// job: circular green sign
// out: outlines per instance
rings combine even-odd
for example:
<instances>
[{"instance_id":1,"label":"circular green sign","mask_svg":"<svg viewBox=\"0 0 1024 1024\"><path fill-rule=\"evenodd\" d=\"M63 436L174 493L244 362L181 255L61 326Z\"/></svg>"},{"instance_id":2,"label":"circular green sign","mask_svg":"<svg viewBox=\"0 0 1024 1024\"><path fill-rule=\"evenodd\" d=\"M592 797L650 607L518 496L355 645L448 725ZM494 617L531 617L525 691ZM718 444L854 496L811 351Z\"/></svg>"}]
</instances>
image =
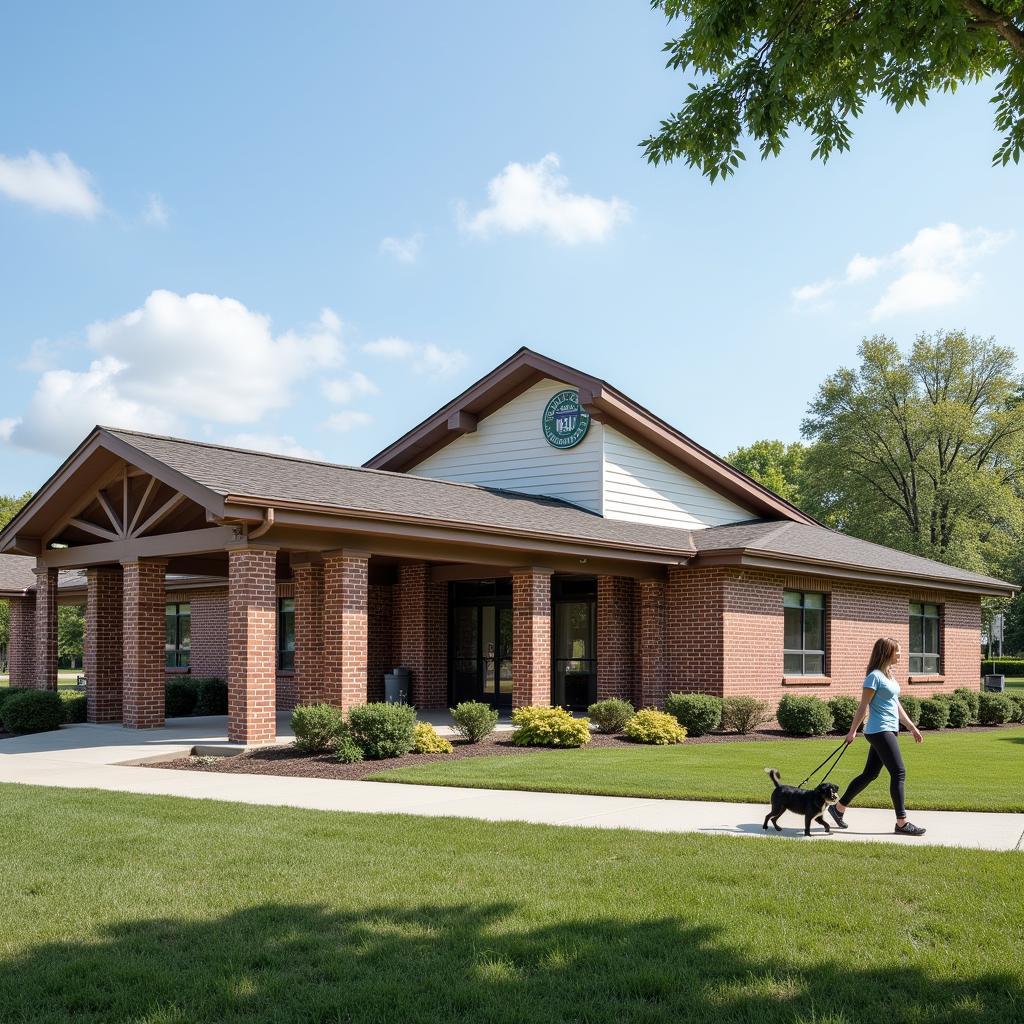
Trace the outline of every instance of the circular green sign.
<instances>
[{"instance_id":1,"label":"circular green sign","mask_svg":"<svg viewBox=\"0 0 1024 1024\"><path fill-rule=\"evenodd\" d=\"M554 394L545 407L542 418L542 427L545 438L549 444L556 448L563 449L571 448L580 443L586 435L589 427L590 415L581 408L577 390L565 389Z\"/></svg>"}]
</instances>

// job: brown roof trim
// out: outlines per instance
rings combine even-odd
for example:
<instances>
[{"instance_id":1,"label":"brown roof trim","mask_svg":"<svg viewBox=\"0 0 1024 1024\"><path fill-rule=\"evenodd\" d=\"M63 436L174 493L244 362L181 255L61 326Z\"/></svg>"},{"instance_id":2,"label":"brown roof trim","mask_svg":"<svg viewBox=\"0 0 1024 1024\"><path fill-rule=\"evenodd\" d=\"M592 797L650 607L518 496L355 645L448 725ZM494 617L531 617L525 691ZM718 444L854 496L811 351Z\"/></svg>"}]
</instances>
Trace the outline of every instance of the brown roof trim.
<instances>
[{"instance_id":1,"label":"brown roof trim","mask_svg":"<svg viewBox=\"0 0 1024 1024\"><path fill-rule=\"evenodd\" d=\"M367 468L406 472L465 431L466 423L475 423L509 402L538 381L548 377L578 387L582 404L599 420L610 423L650 450L704 481L713 489L766 516L780 516L790 521L819 525L817 521L684 434L604 381L524 347L408 432L363 464Z\"/></svg>"}]
</instances>

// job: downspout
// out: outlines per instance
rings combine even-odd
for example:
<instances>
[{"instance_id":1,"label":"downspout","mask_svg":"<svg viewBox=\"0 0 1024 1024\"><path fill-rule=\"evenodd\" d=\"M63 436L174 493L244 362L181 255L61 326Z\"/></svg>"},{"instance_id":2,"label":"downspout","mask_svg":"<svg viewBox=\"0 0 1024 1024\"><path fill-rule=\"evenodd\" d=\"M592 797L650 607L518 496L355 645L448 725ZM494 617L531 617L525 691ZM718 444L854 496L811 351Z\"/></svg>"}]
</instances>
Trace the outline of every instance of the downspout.
<instances>
[{"instance_id":1,"label":"downspout","mask_svg":"<svg viewBox=\"0 0 1024 1024\"><path fill-rule=\"evenodd\" d=\"M262 523L254 530L248 533L248 540L254 540L258 539L264 535L274 526L275 520L275 508L267 506Z\"/></svg>"}]
</instances>

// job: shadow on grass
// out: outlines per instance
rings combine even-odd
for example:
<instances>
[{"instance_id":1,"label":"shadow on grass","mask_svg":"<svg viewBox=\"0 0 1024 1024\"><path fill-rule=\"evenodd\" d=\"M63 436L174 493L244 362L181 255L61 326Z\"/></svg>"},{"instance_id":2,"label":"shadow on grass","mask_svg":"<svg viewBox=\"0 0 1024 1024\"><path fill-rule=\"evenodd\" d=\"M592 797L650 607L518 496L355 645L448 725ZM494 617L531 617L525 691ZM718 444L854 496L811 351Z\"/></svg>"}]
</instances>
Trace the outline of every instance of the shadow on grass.
<instances>
[{"instance_id":1,"label":"shadow on grass","mask_svg":"<svg viewBox=\"0 0 1024 1024\"><path fill-rule=\"evenodd\" d=\"M935 974L902 964L896 950L880 969L831 963L826 949L814 964L796 964L784 949L757 958L727 944L715 929L690 927L668 918L640 922L578 917L552 925L532 925L505 903L400 909L384 906L358 913L339 913L321 907L266 904L211 921L153 919L110 926L95 942L52 942L0 962L0 1016L4 1021L147 1022L265 1021L302 1022L588 1022L664 1021L841 1022L913 1021L919 1024L1019 1021L1024 1001L1020 979L996 973L951 977L948 956L935 955Z\"/></svg>"}]
</instances>

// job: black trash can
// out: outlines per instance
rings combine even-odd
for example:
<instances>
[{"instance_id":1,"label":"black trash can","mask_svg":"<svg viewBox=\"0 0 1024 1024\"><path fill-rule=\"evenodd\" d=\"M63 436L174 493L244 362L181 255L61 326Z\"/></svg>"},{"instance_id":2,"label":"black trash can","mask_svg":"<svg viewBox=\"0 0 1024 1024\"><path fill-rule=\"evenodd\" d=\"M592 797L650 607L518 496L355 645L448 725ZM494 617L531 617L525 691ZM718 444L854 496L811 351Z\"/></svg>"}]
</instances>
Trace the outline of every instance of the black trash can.
<instances>
[{"instance_id":1,"label":"black trash can","mask_svg":"<svg viewBox=\"0 0 1024 1024\"><path fill-rule=\"evenodd\" d=\"M385 674L385 702L390 703L408 703L409 699L410 677L410 670L406 668L396 668Z\"/></svg>"}]
</instances>

